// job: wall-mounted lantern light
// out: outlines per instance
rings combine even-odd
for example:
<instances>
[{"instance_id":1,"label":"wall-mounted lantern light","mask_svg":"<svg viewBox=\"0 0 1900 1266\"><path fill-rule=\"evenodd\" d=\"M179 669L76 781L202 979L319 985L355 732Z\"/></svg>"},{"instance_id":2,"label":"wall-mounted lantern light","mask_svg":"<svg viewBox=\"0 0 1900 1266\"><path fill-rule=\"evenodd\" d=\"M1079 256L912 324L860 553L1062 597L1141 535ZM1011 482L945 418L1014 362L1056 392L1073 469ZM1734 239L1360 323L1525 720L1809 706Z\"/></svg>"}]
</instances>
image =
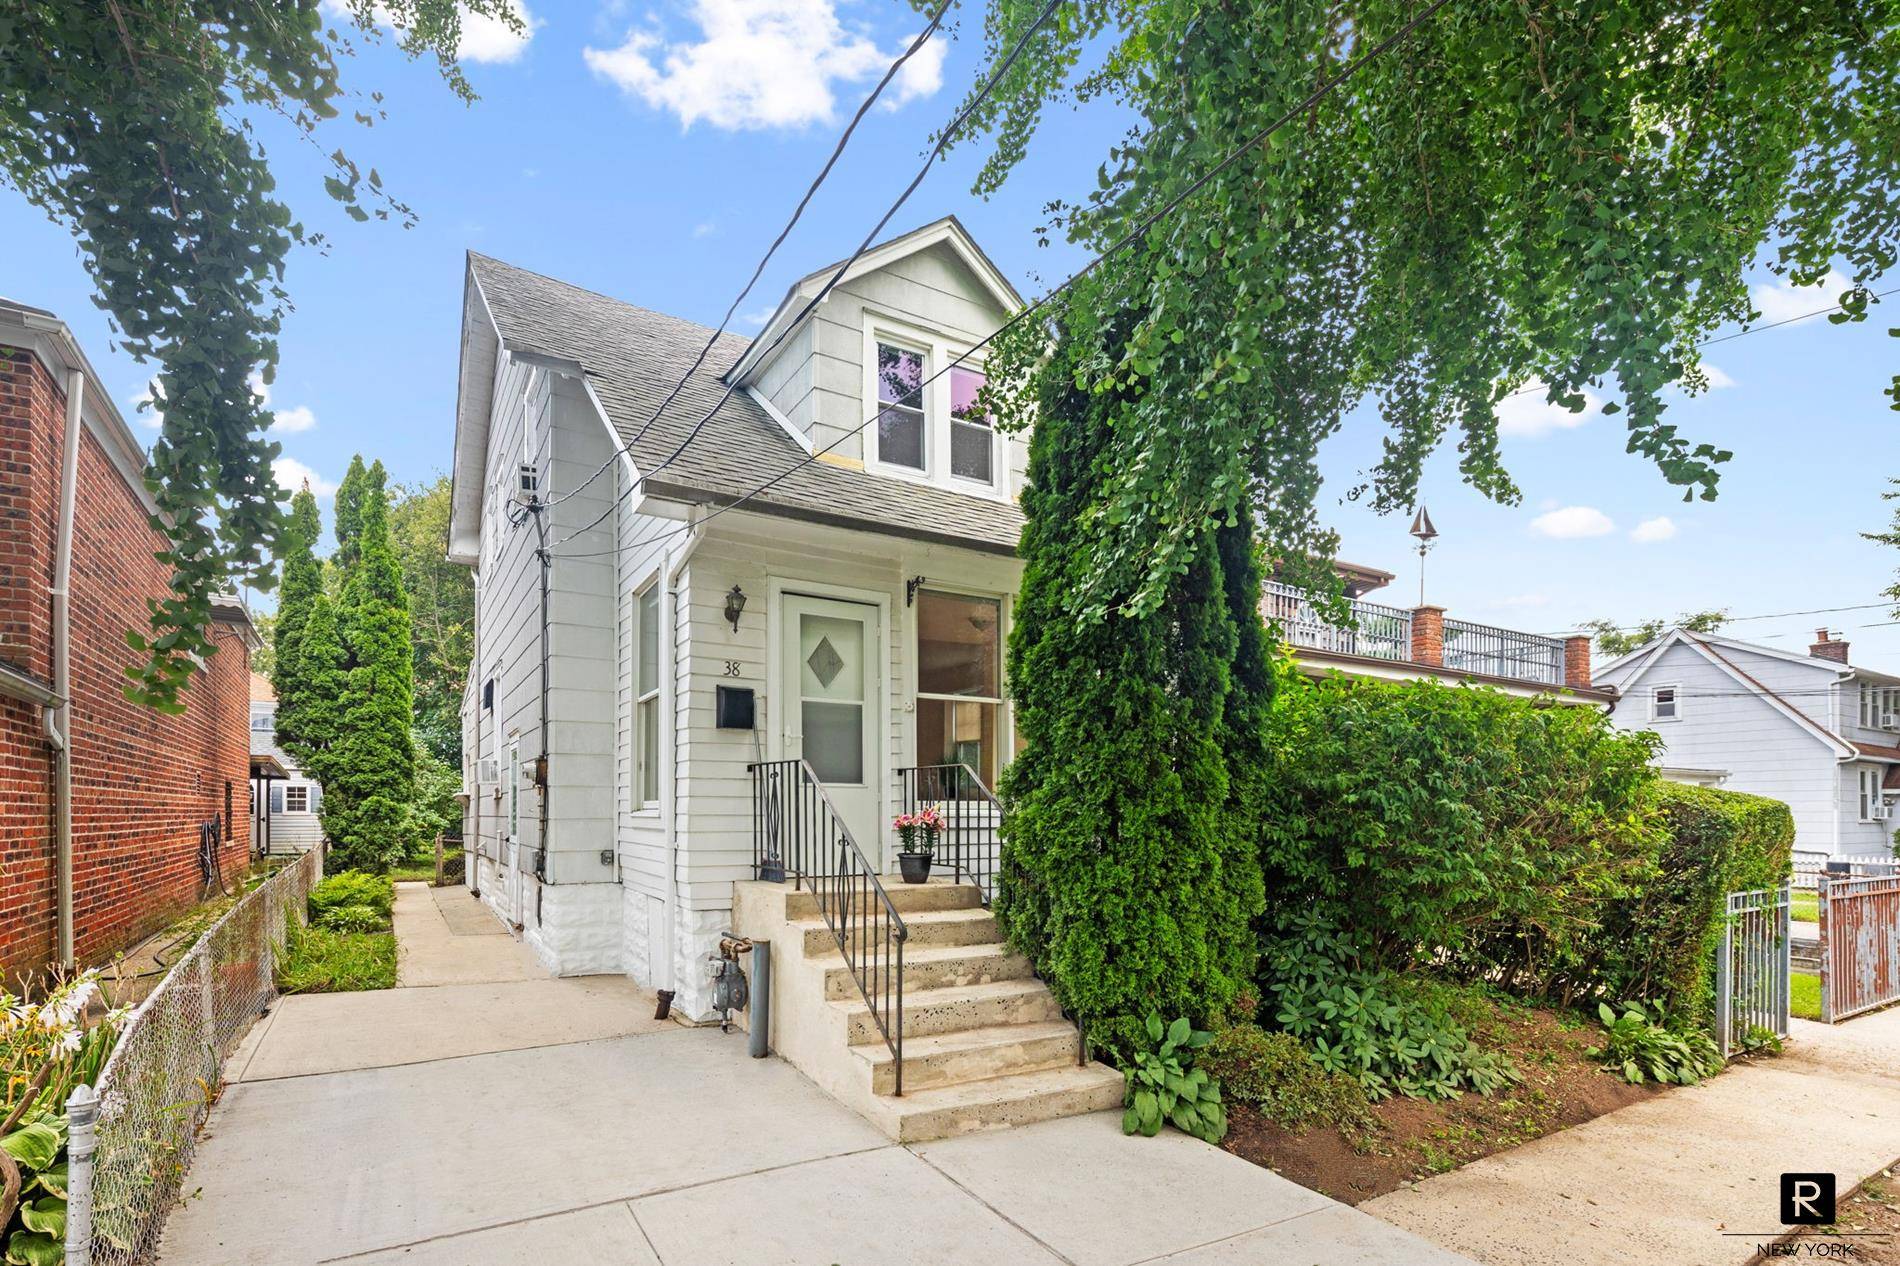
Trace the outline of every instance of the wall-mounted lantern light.
<instances>
[{"instance_id":1,"label":"wall-mounted lantern light","mask_svg":"<svg viewBox=\"0 0 1900 1266\"><path fill-rule=\"evenodd\" d=\"M724 610L724 616L731 624L735 634L738 630L740 617L746 605L747 598L739 585L735 584L727 594Z\"/></svg>"}]
</instances>

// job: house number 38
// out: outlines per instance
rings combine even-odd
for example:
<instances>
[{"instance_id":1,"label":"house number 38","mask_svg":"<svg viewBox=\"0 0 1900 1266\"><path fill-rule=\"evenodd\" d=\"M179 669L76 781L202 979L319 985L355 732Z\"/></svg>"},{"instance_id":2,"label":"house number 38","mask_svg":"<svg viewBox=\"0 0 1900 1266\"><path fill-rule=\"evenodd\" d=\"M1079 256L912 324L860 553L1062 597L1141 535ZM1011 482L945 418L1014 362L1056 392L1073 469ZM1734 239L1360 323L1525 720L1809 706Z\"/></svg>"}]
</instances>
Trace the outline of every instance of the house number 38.
<instances>
[{"instance_id":1,"label":"house number 38","mask_svg":"<svg viewBox=\"0 0 1900 1266\"><path fill-rule=\"evenodd\" d=\"M740 661L732 660L724 661L723 675L730 678L739 678L742 674L742 666Z\"/></svg>"}]
</instances>

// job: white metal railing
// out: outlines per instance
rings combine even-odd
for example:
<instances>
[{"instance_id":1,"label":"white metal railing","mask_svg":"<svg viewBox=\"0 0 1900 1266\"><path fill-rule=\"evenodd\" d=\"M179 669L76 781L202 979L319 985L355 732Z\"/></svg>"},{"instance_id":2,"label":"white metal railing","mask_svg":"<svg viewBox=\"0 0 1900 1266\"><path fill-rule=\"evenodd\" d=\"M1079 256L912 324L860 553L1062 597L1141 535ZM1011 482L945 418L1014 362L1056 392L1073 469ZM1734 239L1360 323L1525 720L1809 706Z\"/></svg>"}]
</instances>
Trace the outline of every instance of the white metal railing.
<instances>
[{"instance_id":1,"label":"white metal railing","mask_svg":"<svg viewBox=\"0 0 1900 1266\"><path fill-rule=\"evenodd\" d=\"M1262 615L1279 627L1283 636L1295 646L1400 662L1411 660L1412 613L1408 610L1355 599L1347 601L1353 623L1343 626L1329 622L1316 608L1306 591L1271 579L1263 585Z\"/></svg>"},{"instance_id":2,"label":"white metal railing","mask_svg":"<svg viewBox=\"0 0 1900 1266\"><path fill-rule=\"evenodd\" d=\"M1443 622L1443 666L1458 671L1560 686L1564 680L1564 648L1561 640L1543 635L1505 629L1446 618Z\"/></svg>"},{"instance_id":3,"label":"white metal railing","mask_svg":"<svg viewBox=\"0 0 1900 1266\"><path fill-rule=\"evenodd\" d=\"M1716 961L1716 1036L1723 1057L1750 1048L1752 1038L1763 1033L1786 1039L1789 1033L1791 950L1790 930L1791 890L1786 887L1732 893L1727 896L1723 934Z\"/></svg>"},{"instance_id":4,"label":"white metal railing","mask_svg":"<svg viewBox=\"0 0 1900 1266\"><path fill-rule=\"evenodd\" d=\"M66 1266L119 1266L151 1260L167 1216L178 1200L203 1122L219 1086L224 1059L273 998L276 957L291 928L303 924L309 892L322 876L322 850L318 847L285 866L236 903L173 966L129 1018L94 1087L78 1087L68 1105L71 1126Z\"/></svg>"}]
</instances>

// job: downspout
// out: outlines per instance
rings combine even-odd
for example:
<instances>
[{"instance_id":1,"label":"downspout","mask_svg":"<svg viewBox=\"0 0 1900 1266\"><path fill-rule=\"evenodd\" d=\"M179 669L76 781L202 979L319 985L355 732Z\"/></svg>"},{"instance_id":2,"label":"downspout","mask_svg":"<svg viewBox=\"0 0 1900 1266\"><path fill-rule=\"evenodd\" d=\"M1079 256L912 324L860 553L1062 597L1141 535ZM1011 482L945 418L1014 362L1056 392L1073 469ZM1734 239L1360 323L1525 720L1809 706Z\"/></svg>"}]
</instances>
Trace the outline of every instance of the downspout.
<instances>
[{"instance_id":1,"label":"downspout","mask_svg":"<svg viewBox=\"0 0 1900 1266\"><path fill-rule=\"evenodd\" d=\"M686 541L666 569L661 595L661 676L667 704L661 739L662 752L661 767L666 773L661 790L666 853L664 968L658 988L670 995L678 989L676 954L679 895L678 873L679 825L677 818L678 761L676 740L680 697L677 682L678 582L684 568L704 538L699 513L693 510L689 516Z\"/></svg>"},{"instance_id":2,"label":"downspout","mask_svg":"<svg viewBox=\"0 0 1900 1266\"><path fill-rule=\"evenodd\" d=\"M54 581L52 590L53 686L59 701L47 714L47 736L54 749L55 777L55 833L58 959L62 971L71 972L76 966L74 916L74 868L72 830L72 755L70 633L70 591L84 377L79 367L68 371Z\"/></svg>"}]
</instances>

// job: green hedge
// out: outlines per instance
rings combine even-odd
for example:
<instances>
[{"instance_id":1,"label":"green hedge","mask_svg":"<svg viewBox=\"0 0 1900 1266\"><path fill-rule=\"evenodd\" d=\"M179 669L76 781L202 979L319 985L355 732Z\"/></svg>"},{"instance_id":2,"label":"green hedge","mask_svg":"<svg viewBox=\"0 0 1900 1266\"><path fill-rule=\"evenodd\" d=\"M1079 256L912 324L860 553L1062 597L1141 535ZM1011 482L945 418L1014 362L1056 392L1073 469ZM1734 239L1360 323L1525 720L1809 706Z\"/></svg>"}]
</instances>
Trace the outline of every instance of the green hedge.
<instances>
[{"instance_id":1,"label":"green hedge","mask_svg":"<svg viewBox=\"0 0 1900 1266\"><path fill-rule=\"evenodd\" d=\"M1712 969L1722 933L1728 893L1778 886L1790 875L1794 826L1789 808L1780 802L1750 794L1658 782L1652 790L1654 812L1665 828L1654 869L1639 891L1608 906L1596 932L1586 940L1578 973L1615 1001L1643 999L1662 1003L1676 1017L1699 1020L1706 1015L1712 999Z\"/></svg>"}]
</instances>

